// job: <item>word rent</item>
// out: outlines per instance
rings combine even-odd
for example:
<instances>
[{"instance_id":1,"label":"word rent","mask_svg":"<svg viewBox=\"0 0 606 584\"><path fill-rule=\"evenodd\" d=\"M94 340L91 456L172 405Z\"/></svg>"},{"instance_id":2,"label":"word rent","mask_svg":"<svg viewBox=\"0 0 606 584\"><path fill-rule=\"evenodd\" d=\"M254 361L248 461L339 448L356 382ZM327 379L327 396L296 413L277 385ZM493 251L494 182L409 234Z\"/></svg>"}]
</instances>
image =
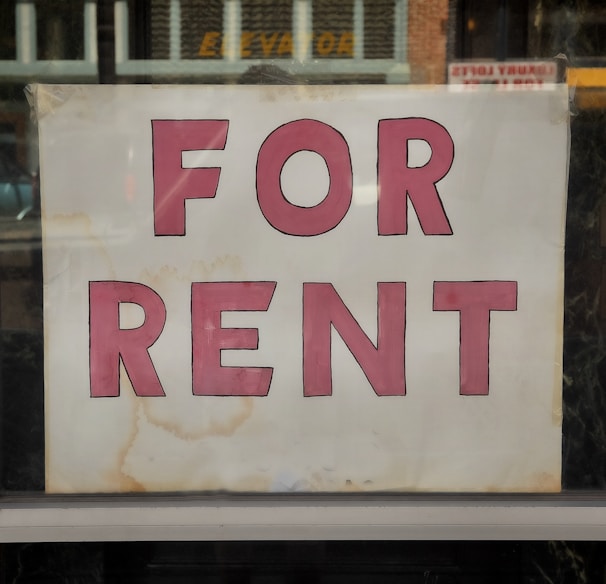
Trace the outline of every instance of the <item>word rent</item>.
<instances>
[{"instance_id":1,"label":"word rent","mask_svg":"<svg viewBox=\"0 0 606 584\"><path fill-rule=\"evenodd\" d=\"M299 119L282 125L269 134L258 150L256 173L257 204L269 227L292 237L314 237L337 228L351 206L353 190L353 171L348 142L334 127L313 119ZM406 282L377 282L377 339L370 340L331 282L304 282L302 288L303 396L327 396L332 394L331 335L333 327L357 361L377 396L405 395ZM377 132L377 236L406 235L408 227L407 214L409 200L425 235L452 235L452 228L435 185L447 174L454 160L454 142L445 127L432 120L423 118L380 119ZM161 336L168 314L163 300L155 290L141 283L111 281L89 281L90 339L90 380L92 397L114 397L120 394L119 369L122 362L137 396L162 396L166 394L148 350ZM222 312L268 311L281 286L275 281L228 281L191 283L192 390L195 396L267 396L274 368L223 366L220 359L223 349L258 349L258 329L221 327ZM214 199L221 175L221 168L182 168L182 152L198 150L225 150L229 128L229 120L153 120L154 237L186 236L185 202L190 199ZM436 281L433 285L433 311L459 311L459 392L463 395L488 395L489 388L490 311L517 311L517 281ZM280 179L283 167L294 153L310 150L324 158L330 179L327 194L321 202L311 207L294 206L283 194ZM133 302L142 308L146 318L140 328L120 328L120 304ZM431 149L430 159L421 167L408 166L408 147L411 140L424 140Z\"/></svg>"}]
</instances>

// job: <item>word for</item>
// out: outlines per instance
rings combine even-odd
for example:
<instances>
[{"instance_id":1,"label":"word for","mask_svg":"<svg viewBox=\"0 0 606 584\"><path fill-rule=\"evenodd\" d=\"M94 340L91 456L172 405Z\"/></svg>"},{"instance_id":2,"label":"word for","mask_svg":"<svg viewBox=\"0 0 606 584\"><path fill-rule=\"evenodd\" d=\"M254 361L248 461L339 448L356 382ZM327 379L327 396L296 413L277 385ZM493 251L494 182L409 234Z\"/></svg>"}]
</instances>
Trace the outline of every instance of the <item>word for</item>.
<instances>
[{"instance_id":1,"label":"word for","mask_svg":"<svg viewBox=\"0 0 606 584\"><path fill-rule=\"evenodd\" d=\"M255 56L267 58L276 57L292 57L294 53L294 44L296 39L299 50L306 54L311 47L315 55L324 56L354 57L354 36L353 32L334 33L329 31L298 35L294 39L291 32L274 32L270 33L262 32L245 31L240 34L239 51L241 59ZM230 38L217 31L209 31L204 34L198 50L198 57L221 57L227 54L230 43Z\"/></svg>"},{"instance_id":2,"label":"word for","mask_svg":"<svg viewBox=\"0 0 606 584\"><path fill-rule=\"evenodd\" d=\"M259 207L267 222L278 231L293 236L316 236L327 232L338 226L350 208L353 194L353 172L349 146L343 135L330 125L314 119L302 119L286 123L269 134L258 149L256 172L256 188ZM454 143L446 128L432 120L424 118L379 119L377 145L378 235L407 234L407 200L411 201L425 235L452 235L452 229L435 185L448 173L454 158ZM221 168L182 168L182 151L225 150L229 128L229 120L152 120L153 175L154 187L154 229L157 236L186 235L185 200L215 198L221 173ZM288 159L298 151L311 151L324 158L329 176L329 189L324 199L314 206L303 207L292 204L284 195L281 185L281 172ZM431 147L431 157L422 167L408 167L408 147L411 140L423 140Z\"/></svg>"},{"instance_id":3,"label":"word for","mask_svg":"<svg viewBox=\"0 0 606 584\"><path fill-rule=\"evenodd\" d=\"M405 365L406 282L378 282L377 287L377 343L373 343L362 329L331 283L303 283L302 301L303 371L303 396L332 396L331 330L335 329L353 355L377 396L402 396L406 394ZM90 354L90 397L117 397L120 393L119 371L122 362L137 396L165 396L164 390L149 353L149 348L158 340L166 324L167 312L164 302L157 292L144 284L118 281L89 282ZM249 367L221 366L221 351L233 349L258 349L258 328L223 328L221 324L223 311L268 311L278 282L245 281L231 282L193 282L191 293L192 392L198 396L267 396L274 371L272 367ZM433 311L459 311L460 395L487 395L489 391L489 344L491 311L517 311L517 281L467 281L463 282L433 282ZM144 323L138 328L121 329L119 321L121 303L134 303L141 307L145 315Z\"/></svg>"}]
</instances>

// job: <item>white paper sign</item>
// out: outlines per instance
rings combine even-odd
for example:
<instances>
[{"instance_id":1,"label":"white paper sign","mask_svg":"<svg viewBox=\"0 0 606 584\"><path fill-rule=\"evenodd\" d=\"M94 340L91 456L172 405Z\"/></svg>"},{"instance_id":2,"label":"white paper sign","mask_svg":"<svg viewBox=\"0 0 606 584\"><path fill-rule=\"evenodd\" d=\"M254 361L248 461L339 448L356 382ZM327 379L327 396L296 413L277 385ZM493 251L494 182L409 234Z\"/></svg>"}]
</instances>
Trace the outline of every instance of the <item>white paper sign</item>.
<instances>
[{"instance_id":1,"label":"white paper sign","mask_svg":"<svg viewBox=\"0 0 606 584\"><path fill-rule=\"evenodd\" d=\"M44 245L47 491L52 492L227 491L243 492L556 491L560 490L563 245L568 146L568 115L566 87L529 91L454 93L448 91L386 86L275 87L211 86L34 86L40 139Z\"/></svg>"}]
</instances>

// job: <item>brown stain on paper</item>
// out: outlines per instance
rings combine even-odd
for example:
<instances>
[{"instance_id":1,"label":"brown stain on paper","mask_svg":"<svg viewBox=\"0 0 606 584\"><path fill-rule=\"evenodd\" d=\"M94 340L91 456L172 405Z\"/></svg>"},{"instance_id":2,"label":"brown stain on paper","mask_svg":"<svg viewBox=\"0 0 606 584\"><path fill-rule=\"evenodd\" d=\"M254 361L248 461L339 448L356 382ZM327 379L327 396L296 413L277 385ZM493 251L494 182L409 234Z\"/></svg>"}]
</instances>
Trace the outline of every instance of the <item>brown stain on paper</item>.
<instances>
[{"instance_id":1,"label":"brown stain on paper","mask_svg":"<svg viewBox=\"0 0 606 584\"><path fill-rule=\"evenodd\" d=\"M146 488L133 477L128 474L124 469L126 468L126 460L130 451L134 444L138 435L138 415L140 408L140 404L137 397L135 396L127 376L122 369L120 377L121 383L121 397L118 399L128 399L132 414L129 426L129 434L125 442L116 455L116 468L106 474L106 478L109 484L116 485L115 490L119 492L145 492Z\"/></svg>"},{"instance_id":2,"label":"brown stain on paper","mask_svg":"<svg viewBox=\"0 0 606 584\"><path fill-rule=\"evenodd\" d=\"M197 441L216 436L226 437L231 436L251 417L254 408L253 397L230 398L232 404L237 404L236 410L220 414L221 418L205 418L197 428L187 428L177 419L157 411L158 404L145 398L136 397L127 376L123 374L122 381L121 394L129 394L136 402L130 427L129 436L117 455L116 469L106 478L121 492L144 492L146 487L125 472L127 458L137 439L139 430L138 415L142 415L149 424L163 430L184 441ZM189 288L194 281L210 281L217 272L226 271L234 278L243 278L243 272L241 258L231 255L224 255L216 258L211 262L198 261L192 262L187 270L180 270L174 266L164 265L157 270L145 269L138 276L138 280L154 289L162 297L170 297L171 283L187 284ZM196 491L218 490L225 487L219 480L210 477L202 484L198 485ZM172 391L186 391L190 396L191 387L179 387ZM181 486L175 484L175 489L180 490ZM205 399L201 396L196 399Z\"/></svg>"},{"instance_id":3,"label":"brown stain on paper","mask_svg":"<svg viewBox=\"0 0 606 584\"><path fill-rule=\"evenodd\" d=\"M126 471L128 457L138 437L140 424L139 417L143 417L150 424L172 434L181 441L197 441L214 436L232 436L251 414L253 409L252 397L242 398L239 402L245 407L229 419L221 421L213 421L207 427L196 432L186 431L178 424L159 419L150 412L150 402L145 398L138 398L134 396L135 405L129 427L129 435L117 454L115 468L105 475L107 482L116 487L111 490L118 492L139 493L151 490ZM188 487L187 491L215 491L224 490L225 486L221 478L209 475L196 485L194 490ZM247 486L246 490L255 491L268 490L269 481L258 477L254 477L243 481ZM177 483L168 488L164 484L160 491L180 491L184 489L183 484Z\"/></svg>"},{"instance_id":4,"label":"brown stain on paper","mask_svg":"<svg viewBox=\"0 0 606 584\"><path fill-rule=\"evenodd\" d=\"M561 491L561 482L559 474L558 476L545 472L539 472L531 476L530 483L530 492L557 493Z\"/></svg>"},{"instance_id":5,"label":"brown stain on paper","mask_svg":"<svg viewBox=\"0 0 606 584\"><path fill-rule=\"evenodd\" d=\"M252 397L243 397L237 398L232 396L225 398L221 397L215 399L223 399L238 400L239 410L225 416L225 419L211 419L201 428L194 430L188 430L183 428L180 423L160 418L162 417L153 412L151 404L146 401L142 401L141 405L143 414L149 423L170 433L179 439L186 441L190 441L201 440L213 436L219 436L226 437L234 435L239 428L251 417L254 407ZM204 399L204 396L198 396L198 399Z\"/></svg>"},{"instance_id":6,"label":"brown stain on paper","mask_svg":"<svg viewBox=\"0 0 606 584\"><path fill-rule=\"evenodd\" d=\"M94 232L90 216L85 213L71 213L67 214L56 214L48 219L44 218L46 225L43 222L44 243L52 247L62 245L77 246L78 244L91 245L94 247L106 265L107 272L109 279L115 279L116 275L112 260L107 250L105 242Z\"/></svg>"},{"instance_id":7,"label":"brown stain on paper","mask_svg":"<svg viewBox=\"0 0 606 584\"><path fill-rule=\"evenodd\" d=\"M171 282L185 283L189 286L195 282L200 282L215 281L214 278L217 272L223 271L228 272L231 278L245 278L245 274L243 269L241 257L227 254L214 258L211 262L207 262L200 260L192 262L187 270L181 270L173 266L167 265L163 265L157 270L145 269L138 274L139 281L143 282L152 288L162 296L162 293Z\"/></svg>"},{"instance_id":8,"label":"brown stain on paper","mask_svg":"<svg viewBox=\"0 0 606 584\"><path fill-rule=\"evenodd\" d=\"M537 472L530 475L526 480L522 479L518 481L519 487L507 489L500 485L490 484L483 489L479 488L474 491L479 492L502 494L510 492L513 493L557 493L561 492L561 485L560 474L556 475L546 472Z\"/></svg>"}]
</instances>

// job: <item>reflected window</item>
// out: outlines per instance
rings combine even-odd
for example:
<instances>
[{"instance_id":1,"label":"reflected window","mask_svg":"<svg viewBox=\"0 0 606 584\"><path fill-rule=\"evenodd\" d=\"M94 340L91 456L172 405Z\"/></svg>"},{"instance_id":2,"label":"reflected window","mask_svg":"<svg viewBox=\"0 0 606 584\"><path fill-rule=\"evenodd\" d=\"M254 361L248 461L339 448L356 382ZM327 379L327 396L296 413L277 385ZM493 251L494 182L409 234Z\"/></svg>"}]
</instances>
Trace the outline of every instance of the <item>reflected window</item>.
<instances>
[{"instance_id":1,"label":"reflected window","mask_svg":"<svg viewBox=\"0 0 606 584\"><path fill-rule=\"evenodd\" d=\"M45 0L36 4L37 46L37 59L42 60L80 60L84 58L84 0Z\"/></svg>"}]
</instances>

